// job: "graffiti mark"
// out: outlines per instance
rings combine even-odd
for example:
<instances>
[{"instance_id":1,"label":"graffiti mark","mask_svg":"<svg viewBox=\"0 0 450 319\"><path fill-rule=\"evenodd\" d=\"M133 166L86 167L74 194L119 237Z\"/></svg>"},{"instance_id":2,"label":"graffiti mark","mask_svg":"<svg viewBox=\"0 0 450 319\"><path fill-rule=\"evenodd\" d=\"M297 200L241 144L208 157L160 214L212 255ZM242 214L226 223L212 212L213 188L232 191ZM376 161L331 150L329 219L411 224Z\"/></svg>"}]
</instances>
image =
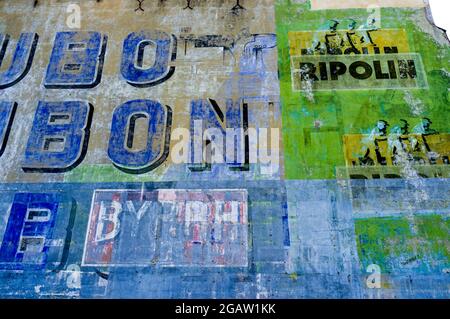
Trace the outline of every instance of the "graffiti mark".
<instances>
[{"instance_id":1,"label":"graffiti mark","mask_svg":"<svg viewBox=\"0 0 450 319\"><path fill-rule=\"evenodd\" d=\"M109 274L107 273L102 272L97 269L95 269L95 273L101 278L105 280L108 280L109 278Z\"/></svg>"},{"instance_id":2,"label":"graffiti mark","mask_svg":"<svg viewBox=\"0 0 450 319\"><path fill-rule=\"evenodd\" d=\"M193 7L191 5L192 0L186 0L187 5L182 9L184 10L188 9L193 10Z\"/></svg>"},{"instance_id":3,"label":"graffiti mark","mask_svg":"<svg viewBox=\"0 0 450 319\"><path fill-rule=\"evenodd\" d=\"M240 4L240 0L237 0L235 6L233 6L231 10L233 14L237 15L243 10L247 10Z\"/></svg>"},{"instance_id":4,"label":"graffiti mark","mask_svg":"<svg viewBox=\"0 0 450 319\"><path fill-rule=\"evenodd\" d=\"M145 0L135 0L138 2L138 6L135 10L135 12L140 11L144 12L145 11L142 7L143 3Z\"/></svg>"}]
</instances>

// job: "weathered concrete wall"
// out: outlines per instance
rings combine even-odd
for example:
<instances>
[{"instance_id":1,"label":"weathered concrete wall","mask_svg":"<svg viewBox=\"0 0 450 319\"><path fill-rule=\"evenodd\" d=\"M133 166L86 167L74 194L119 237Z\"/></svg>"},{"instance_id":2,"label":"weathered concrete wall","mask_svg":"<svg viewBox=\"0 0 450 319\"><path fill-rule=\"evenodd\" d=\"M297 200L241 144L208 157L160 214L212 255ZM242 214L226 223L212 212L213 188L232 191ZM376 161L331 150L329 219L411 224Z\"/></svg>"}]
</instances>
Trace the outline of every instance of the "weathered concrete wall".
<instances>
[{"instance_id":1,"label":"weathered concrete wall","mask_svg":"<svg viewBox=\"0 0 450 319\"><path fill-rule=\"evenodd\" d=\"M366 1L340 1L272 0L258 1L148 0L58 1L0 1L0 297L123 298L449 298L450 281L449 202L449 46L444 34L430 23L429 9L424 1Z\"/></svg>"}]
</instances>

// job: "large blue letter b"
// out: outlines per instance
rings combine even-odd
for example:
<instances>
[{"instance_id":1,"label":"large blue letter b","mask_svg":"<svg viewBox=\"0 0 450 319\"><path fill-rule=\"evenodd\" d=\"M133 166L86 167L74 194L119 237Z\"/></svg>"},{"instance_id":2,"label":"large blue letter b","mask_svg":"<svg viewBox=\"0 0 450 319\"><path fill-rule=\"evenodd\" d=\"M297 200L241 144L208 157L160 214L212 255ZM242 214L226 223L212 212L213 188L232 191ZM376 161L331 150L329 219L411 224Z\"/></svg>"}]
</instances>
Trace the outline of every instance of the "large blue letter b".
<instances>
[{"instance_id":1,"label":"large blue letter b","mask_svg":"<svg viewBox=\"0 0 450 319\"><path fill-rule=\"evenodd\" d=\"M40 102L36 111L35 117L26 149L22 169L27 172L53 172L57 173L69 171L75 167L82 161L87 149L89 137L89 131L93 108L89 103L80 101L69 101L65 102Z\"/></svg>"}]
</instances>

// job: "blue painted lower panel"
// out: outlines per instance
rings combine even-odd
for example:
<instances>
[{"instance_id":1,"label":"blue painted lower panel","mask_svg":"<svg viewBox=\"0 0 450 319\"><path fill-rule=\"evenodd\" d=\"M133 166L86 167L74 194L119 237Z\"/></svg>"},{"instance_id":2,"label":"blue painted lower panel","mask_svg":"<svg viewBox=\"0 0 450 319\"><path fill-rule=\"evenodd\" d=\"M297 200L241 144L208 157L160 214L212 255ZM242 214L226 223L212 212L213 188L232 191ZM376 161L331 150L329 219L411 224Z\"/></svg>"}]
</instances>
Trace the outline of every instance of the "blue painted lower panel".
<instances>
[{"instance_id":1,"label":"blue painted lower panel","mask_svg":"<svg viewBox=\"0 0 450 319\"><path fill-rule=\"evenodd\" d=\"M5 298L285 298L319 298L448 297L449 263L445 256L429 255L419 266L403 262L407 257L390 250L382 261L390 266L381 274L382 286L378 289L368 289L365 262L375 254L359 242L355 221L385 218L410 218L414 216L438 215L448 221L449 208L446 198L450 187L447 180L426 180L419 190L428 193L426 211L418 204L413 212L401 203L414 197L416 190L403 180L339 182L333 181L278 181L138 183L66 184L0 184L0 297ZM370 211L370 207L378 207L380 211ZM379 189L387 190L381 196ZM374 257L373 263L380 262Z\"/></svg>"}]
</instances>

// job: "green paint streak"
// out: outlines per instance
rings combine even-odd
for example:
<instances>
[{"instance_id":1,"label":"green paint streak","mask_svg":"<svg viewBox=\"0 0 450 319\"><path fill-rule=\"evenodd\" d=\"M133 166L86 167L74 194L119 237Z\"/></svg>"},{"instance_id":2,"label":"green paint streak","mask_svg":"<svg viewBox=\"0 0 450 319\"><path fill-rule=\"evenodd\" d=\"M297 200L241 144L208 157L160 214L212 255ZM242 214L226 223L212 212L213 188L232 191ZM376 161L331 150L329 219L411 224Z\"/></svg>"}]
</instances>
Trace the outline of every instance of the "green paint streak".
<instances>
[{"instance_id":1,"label":"green paint streak","mask_svg":"<svg viewBox=\"0 0 450 319\"><path fill-rule=\"evenodd\" d=\"M144 174L138 175L129 174L121 171L112 165L81 165L75 169L65 175L65 182L81 182L85 183L96 182L132 182L155 181L159 181L162 175L164 174L158 173L160 168L159 168L152 172Z\"/></svg>"}]
</instances>

